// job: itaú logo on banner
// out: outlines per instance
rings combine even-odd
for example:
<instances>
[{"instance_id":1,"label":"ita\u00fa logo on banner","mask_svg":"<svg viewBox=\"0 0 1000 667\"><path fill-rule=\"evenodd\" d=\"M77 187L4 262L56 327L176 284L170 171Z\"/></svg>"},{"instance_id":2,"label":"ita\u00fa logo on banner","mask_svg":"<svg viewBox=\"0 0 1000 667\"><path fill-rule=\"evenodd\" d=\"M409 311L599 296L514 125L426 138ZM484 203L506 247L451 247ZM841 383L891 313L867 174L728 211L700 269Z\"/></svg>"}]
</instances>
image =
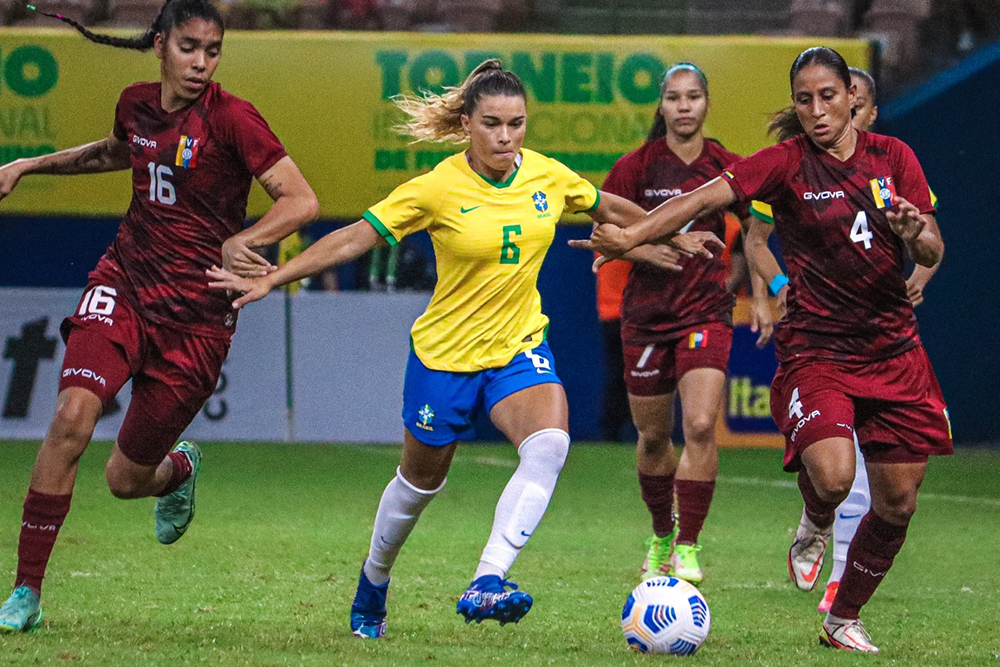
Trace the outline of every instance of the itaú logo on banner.
<instances>
[{"instance_id":1,"label":"ita\u00fa logo on banner","mask_svg":"<svg viewBox=\"0 0 1000 667\"><path fill-rule=\"evenodd\" d=\"M817 192L809 191L804 193L803 199L807 201L814 200L819 200L840 199L846 197L845 192L841 190L842 191L827 191Z\"/></svg>"}]
</instances>

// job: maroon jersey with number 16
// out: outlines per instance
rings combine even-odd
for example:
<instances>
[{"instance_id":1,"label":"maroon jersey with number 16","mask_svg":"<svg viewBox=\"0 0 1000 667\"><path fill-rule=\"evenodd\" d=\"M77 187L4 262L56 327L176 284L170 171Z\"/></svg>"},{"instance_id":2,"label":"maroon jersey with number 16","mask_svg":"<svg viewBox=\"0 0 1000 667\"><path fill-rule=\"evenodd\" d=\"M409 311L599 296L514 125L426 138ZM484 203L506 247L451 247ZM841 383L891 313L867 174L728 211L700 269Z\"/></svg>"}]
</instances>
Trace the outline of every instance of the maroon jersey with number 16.
<instances>
[{"instance_id":1,"label":"maroon jersey with number 16","mask_svg":"<svg viewBox=\"0 0 1000 667\"><path fill-rule=\"evenodd\" d=\"M669 272L643 263L634 263L624 291L622 310L622 338L626 345L642 346L669 341L685 330L697 325L718 322L731 326L734 296L726 287L727 272L720 253L710 259L696 257L682 258L679 263L685 268L682 273ZM705 140L701 154L688 165L669 148L665 138L649 142L618 160L604 182L602 189L630 200L649 211L675 196L689 192L717 177L725 166L741 158L713 140ZM721 239L725 237L724 215L722 211L694 220L684 231L710 231ZM747 214L746 206L740 205L732 208L742 218Z\"/></svg>"},{"instance_id":2,"label":"maroon jersey with number 16","mask_svg":"<svg viewBox=\"0 0 1000 667\"><path fill-rule=\"evenodd\" d=\"M209 290L204 271L213 264L221 265L221 243L243 228L249 191L254 177L259 177L287 154L258 111L249 103L222 90L214 81L192 105L168 114L160 105L160 83L137 83L124 90L117 106L113 135L129 144L133 189L132 201L114 242L94 273L117 275L116 286L143 317L155 323L197 335L228 339L235 327L235 314L224 291Z\"/></svg>"},{"instance_id":3,"label":"maroon jersey with number 16","mask_svg":"<svg viewBox=\"0 0 1000 667\"><path fill-rule=\"evenodd\" d=\"M778 359L817 358L840 361L869 362L897 356L919 345L917 322L907 292L903 273L905 248L900 238L891 230L885 213L899 195L913 204L923 213L934 213L925 176L911 148L896 138L858 131L856 151L843 162L817 147L804 134L763 150L729 167L724 174L740 201L756 199L772 203L775 227L780 236L789 276L788 312L775 336Z\"/></svg>"}]
</instances>

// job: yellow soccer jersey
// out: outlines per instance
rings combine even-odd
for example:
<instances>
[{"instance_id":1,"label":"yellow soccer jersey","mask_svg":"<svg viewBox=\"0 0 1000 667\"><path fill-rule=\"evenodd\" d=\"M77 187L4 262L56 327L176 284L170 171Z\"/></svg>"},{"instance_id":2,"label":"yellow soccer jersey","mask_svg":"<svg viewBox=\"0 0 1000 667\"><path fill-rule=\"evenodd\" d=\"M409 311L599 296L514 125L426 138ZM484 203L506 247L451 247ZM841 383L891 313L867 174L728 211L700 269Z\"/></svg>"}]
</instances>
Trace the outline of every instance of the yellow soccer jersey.
<instances>
[{"instance_id":1,"label":"yellow soccer jersey","mask_svg":"<svg viewBox=\"0 0 1000 667\"><path fill-rule=\"evenodd\" d=\"M397 187L387 198L372 207L362 216L392 245L411 233L427 228L435 251L438 280L426 312L416 320L411 332L414 351L427 368L455 372L472 372L505 366L516 355L542 343L548 324L536 285L538 273L554 236L554 229L562 214L595 209L599 204L599 193L593 185L557 161L523 148L519 165L505 183L494 182L472 171L463 152L449 157L432 170Z\"/></svg>"}]
</instances>

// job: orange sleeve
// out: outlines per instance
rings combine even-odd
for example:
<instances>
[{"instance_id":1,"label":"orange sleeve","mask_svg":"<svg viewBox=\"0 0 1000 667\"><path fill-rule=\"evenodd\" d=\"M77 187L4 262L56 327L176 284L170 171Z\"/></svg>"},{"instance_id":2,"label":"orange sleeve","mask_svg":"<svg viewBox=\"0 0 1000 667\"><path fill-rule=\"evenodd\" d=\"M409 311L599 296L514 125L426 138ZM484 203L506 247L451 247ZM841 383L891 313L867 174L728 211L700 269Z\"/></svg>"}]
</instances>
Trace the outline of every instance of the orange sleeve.
<instances>
[{"instance_id":1,"label":"orange sleeve","mask_svg":"<svg viewBox=\"0 0 1000 667\"><path fill-rule=\"evenodd\" d=\"M623 260L615 260L604 265L599 269L596 277L598 317L602 321L621 319L622 301L622 296L631 267L631 263Z\"/></svg>"}]
</instances>

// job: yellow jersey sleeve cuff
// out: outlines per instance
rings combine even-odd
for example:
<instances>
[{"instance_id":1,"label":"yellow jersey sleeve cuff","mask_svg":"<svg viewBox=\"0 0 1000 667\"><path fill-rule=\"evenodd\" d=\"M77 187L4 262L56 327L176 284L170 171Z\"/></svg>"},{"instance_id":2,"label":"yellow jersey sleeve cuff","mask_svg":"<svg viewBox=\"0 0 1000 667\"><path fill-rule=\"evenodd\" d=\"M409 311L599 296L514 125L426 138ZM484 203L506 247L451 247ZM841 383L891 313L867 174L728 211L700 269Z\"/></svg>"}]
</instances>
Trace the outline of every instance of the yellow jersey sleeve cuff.
<instances>
[{"instance_id":1,"label":"yellow jersey sleeve cuff","mask_svg":"<svg viewBox=\"0 0 1000 667\"><path fill-rule=\"evenodd\" d=\"M750 211L751 215L765 223L773 225L774 223L772 207L768 204L754 199L751 203Z\"/></svg>"},{"instance_id":2,"label":"yellow jersey sleeve cuff","mask_svg":"<svg viewBox=\"0 0 1000 667\"><path fill-rule=\"evenodd\" d=\"M398 245L398 241L395 237L383 223L369 210L362 215L362 219L367 220L390 246Z\"/></svg>"},{"instance_id":3,"label":"yellow jersey sleeve cuff","mask_svg":"<svg viewBox=\"0 0 1000 667\"><path fill-rule=\"evenodd\" d=\"M600 190L595 187L595 200L594 204L582 212L590 212L594 211L599 207L601 200L601 194Z\"/></svg>"}]
</instances>

